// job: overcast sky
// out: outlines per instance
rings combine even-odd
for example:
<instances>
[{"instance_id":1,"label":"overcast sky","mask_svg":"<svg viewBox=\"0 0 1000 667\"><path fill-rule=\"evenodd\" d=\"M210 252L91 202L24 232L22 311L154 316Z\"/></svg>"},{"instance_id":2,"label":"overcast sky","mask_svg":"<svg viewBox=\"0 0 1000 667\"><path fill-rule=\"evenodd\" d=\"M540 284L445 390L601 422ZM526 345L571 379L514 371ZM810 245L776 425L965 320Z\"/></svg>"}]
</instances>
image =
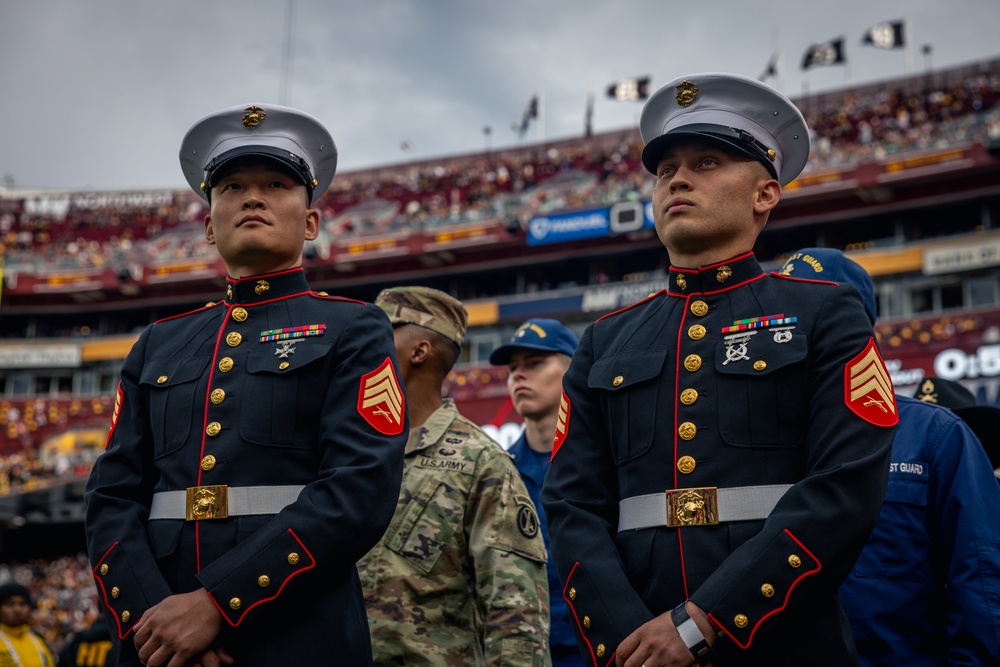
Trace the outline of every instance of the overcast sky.
<instances>
[{"instance_id":1,"label":"overcast sky","mask_svg":"<svg viewBox=\"0 0 1000 667\"><path fill-rule=\"evenodd\" d=\"M596 132L636 126L641 104L605 98L607 85L625 77L651 75L654 89L677 76L704 71L730 71L757 78L774 52L780 52L779 79L770 83L792 97L1000 56L1000 0L699 0L691 3L675 0L319 0L0 0L0 181L24 188L123 190L186 186L176 157L180 141L191 123L215 109L246 103L282 103L308 111L328 126L339 148L341 171L518 145L512 128L534 93L542 94L541 121L527 132L524 143L582 135L588 94L595 95L593 125ZM861 37L874 23L905 18L907 48L887 51L861 45ZM848 64L800 70L803 55L810 46L844 35ZM929 58L920 52L925 43L933 48Z\"/></svg>"}]
</instances>

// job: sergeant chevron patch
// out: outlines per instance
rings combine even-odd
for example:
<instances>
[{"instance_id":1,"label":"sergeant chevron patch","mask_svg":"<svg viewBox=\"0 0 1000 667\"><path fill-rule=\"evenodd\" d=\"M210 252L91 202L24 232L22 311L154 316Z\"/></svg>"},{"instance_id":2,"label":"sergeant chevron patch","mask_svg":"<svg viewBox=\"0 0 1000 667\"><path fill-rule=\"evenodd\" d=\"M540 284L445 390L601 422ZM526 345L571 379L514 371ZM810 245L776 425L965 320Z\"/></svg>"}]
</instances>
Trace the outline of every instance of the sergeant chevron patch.
<instances>
[{"instance_id":1,"label":"sergeant chevron patch","mask_svg":"<svg viewBox=\"0 0 1000 667\"><path fill-rule=\"evenodd\" d=\"M551 458L554 458L558 450L564 442L568 432L571 407L570 401L563 390L561 397L557 419L556 430Z\"/></svg>"},{"instance_id":2,"label":"sergeant chevron patch","mask_svg":"<svg viewBox=\"0 0 1000 667\"><path fill-rule=\"evenodd\" d=\"M105 447L106 450L109 445L119 420L120 414L124 396L123 397L122 383L119 382L110 426Z\"/></svg>"},{"instance_id":3,"label":"sergeant chevron patch","mask_svg":"<svg viewBox=\"0 0 1000 667\"><path fill-rule=\"evenodd\" d=\"M866 421L878 426L888 427L896 425L899 421L891 379L873 339L872 338L862 352L845 365L845 403L850 410Z\"/></svg>"},{"instance_id":4,"label":"sergeant chevron patch","mask_svg":"<svg viewBox=\"0 0 1000 667\"><path fill-rule=\"evenodd\" d=\"M357 407L358 412L376 430L386 435L399 435L403 429L405 399L395 374L391 361L388 356L379 368L361 377Z\"/></svg>"}]
</instances>

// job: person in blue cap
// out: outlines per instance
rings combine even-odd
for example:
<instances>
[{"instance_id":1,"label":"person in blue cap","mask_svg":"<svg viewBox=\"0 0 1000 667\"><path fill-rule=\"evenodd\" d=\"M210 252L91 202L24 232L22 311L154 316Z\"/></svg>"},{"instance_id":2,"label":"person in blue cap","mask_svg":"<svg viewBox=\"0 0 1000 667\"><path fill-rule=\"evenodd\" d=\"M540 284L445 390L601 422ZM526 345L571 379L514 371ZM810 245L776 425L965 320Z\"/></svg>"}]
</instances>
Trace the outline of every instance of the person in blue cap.
<instances>
[{"instance_id":1,"label":"person in blue cap","mask_svg":"<svg viewBox=\"0 0 1000 667\"><path fill-rule=\"evenodd\" d=\"M915 397L896 396L900 420L893 443L887 491L878 522L858 560L840 590L840 597L851 624L862 667L945 667L949 665L994 665L1000 662L1000 523L996 518L1000 496L990 460L970 426L944 405L975 406L974 396L960 384L929 377L922 382ZM877 317L873 283L864 268L838 250L825 248L805 248L790 255L781 272L800 279L837 282L854 286L860 292L873 325Z\"/></svg>"},{"instance_id":2,"label":"person in blue cap","mask_svg":"<svg viewBox=\"0 0 1000 667\"><path fill-rule=\"evenodd\" d=\"M379 539L391 520L399 491L408 421L391 326L385 312L376 306L310 290L302 264L303 243L317 236L320 214L313 206L333 179L338 153L323 124L299 110L271 105L242 105L211 113L194 124L181 143L180 164L191 187L209 203L204 236L217 249L229 272L220 301L145 328L123 364L106 450L94 465L86 491L86 534L99 597L107 617L119 665L362 665L373 663L365 607L355 564Z\"/></svg>"},{"instance_id":3,"label":"person in blue cap","mask_svg":"<svg viewBox=\"0 0 1000 667\"><path fill-rule=\"evenodd\" d=\"M546 549L550 549L549 534L541 498L542 485L549 466L554 439L558 431L565 428L565 423L560 421L562 398L562 380L578 342L577 336L557 319L533 318L520 325L511 337L510 342L495 349L490 356L490 364L508 367L507 385L514 408L524 420L524 430L509 450L538 512ZM576 645L568 609L554 562L550 557L547 563L551 619L549 641L553 667L571 667L584 664Z\"/></svg>"},{"instance_id":4,"label":"person in blue cap","mask_svg":"<svg viewBox=\"0 0 1000 667\"><path fill-rule=\"evenodd\" d=\"M640 117L644 166L655 178L651 205L656 231L670 258L668 288L588 326L563 381L565 434L557 434L542 496L557 569L563 581L579 647L589 666L659 667L694 664L844 667L858 663L849 624L836 594L876 522L886 487L891 443L898 417L891 382L857 291L847 286L806 282L764 272L753 253L755 241L787 185L799 175L809 155L809 131L801 114L787 98L759 81L734 74L708 73L678 77L647 99Z\"/></svg>"}]
</instances>

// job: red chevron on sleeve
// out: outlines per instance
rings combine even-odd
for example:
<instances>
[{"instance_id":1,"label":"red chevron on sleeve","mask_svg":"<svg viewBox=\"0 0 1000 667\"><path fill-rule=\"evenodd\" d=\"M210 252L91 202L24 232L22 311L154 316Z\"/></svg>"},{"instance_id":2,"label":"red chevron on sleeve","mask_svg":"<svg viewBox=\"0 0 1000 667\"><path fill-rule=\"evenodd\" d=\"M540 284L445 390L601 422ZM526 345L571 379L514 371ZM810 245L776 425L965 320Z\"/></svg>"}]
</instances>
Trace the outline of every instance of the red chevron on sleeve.
<instances>
[{"instance_id":1,"label":"red chevron on sleeve","mask_svg":"<svg viewBox=\"0 0 1000 667\"><path fill-rule=\"evenodd\" d=\"M845 402L848 408L862 419L877 426L890 427L896 425L899 420L891 378L878 351L873 337L863 351L845 365L844 378Z\"/></svg>"},{"instance_id":2,"label":"red chevron on sleeve","mask_svg":"<svg viewBox=\"0 0 1000 667\"><path fill-rule=\"evenodd\" d=\"M381 366L373 371L362 376L360 382L357 409L360 415L376 430L386 435L399 435L403 430L405 398L396 376L391 360L387 357Z\"/></svg>"},{"instance_id":3,"label":"red chevron on sleeve","mask_svg":"<svg viewBox=\"0 0 1000 667\"><path fill-rule=\"evenodd\" d=\"M559 449L565 440L568 432L571 409L571 404L569 399L564 390L561 395L559 409L557 419L556 429L551 457L554 458Z\"/></svg>"}]
</instances>

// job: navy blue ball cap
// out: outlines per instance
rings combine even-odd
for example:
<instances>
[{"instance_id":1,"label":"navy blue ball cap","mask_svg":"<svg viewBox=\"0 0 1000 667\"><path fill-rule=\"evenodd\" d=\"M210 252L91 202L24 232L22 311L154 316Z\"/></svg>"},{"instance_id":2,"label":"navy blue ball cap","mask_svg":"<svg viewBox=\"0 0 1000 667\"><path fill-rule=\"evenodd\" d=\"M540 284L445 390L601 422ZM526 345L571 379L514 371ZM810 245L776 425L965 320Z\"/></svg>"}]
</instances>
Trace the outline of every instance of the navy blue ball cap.
<instances>
[{"instance_id":1,"label":"navy blue ball cap","mask_svg":"<svg viewBox=\"0 0 1000 667\"><path fill-rule=\"evenodd\" d=\"M274 105L246 104L217 111L197 121L188 131L183 140L179 156L184 175L192 189L207 200L214 176L224 165L236 159L250 156L274 160L280 163L302 179L310 194L310 203L315 202L326 190L333 178L337 163L337 148L329 132L316 118L296 109Z\"/></svg>"},{"instance_id":2,"label":"navy blue ball cap","mask_svg":"<svg viewBox=\"0 0 1000 667\"><path fill-rule=\"evenodd\" d=\"M762 163L783 186L795 179L808 161L810 146L808 128L801 113L790 100L777 91L755 79L728 73L702 73L689 75L673 80L660 88L645 102L640 119L640 132L644 145L642 161L645 168L654 175L665 151L680 139L695 137L723 145Z\"/></svg>"},{"instance_id":3,"label":"navy blue ball cap","mask_svg":"<svg viewBox=\"0 0 1000 667\"><path fill-rule=\"evenodd\" d=\"M804 248L793 253L785 262L780 273L796 278L827 281L852 285L860 292L866 312L872 324L876 323L877 313L874 285L867 271L859 264L839 250L828 248Z\"/></svg>"},{"instance_id":4,"label":"navy blue ball cap","mask_svg":"<svg viewBox=\"0 0 1000 667\"><path fill-rule=\"evenodd\" d=\"M489 360L492 365L507 365L516 351L524 349L557 352L572 356L576 350L578 343L578 338L571 330L557 320L542 318L534 318L526 321L518 328L512 336L510 342L495 349L491 354Z\"/></svg>"}]
</instances>

